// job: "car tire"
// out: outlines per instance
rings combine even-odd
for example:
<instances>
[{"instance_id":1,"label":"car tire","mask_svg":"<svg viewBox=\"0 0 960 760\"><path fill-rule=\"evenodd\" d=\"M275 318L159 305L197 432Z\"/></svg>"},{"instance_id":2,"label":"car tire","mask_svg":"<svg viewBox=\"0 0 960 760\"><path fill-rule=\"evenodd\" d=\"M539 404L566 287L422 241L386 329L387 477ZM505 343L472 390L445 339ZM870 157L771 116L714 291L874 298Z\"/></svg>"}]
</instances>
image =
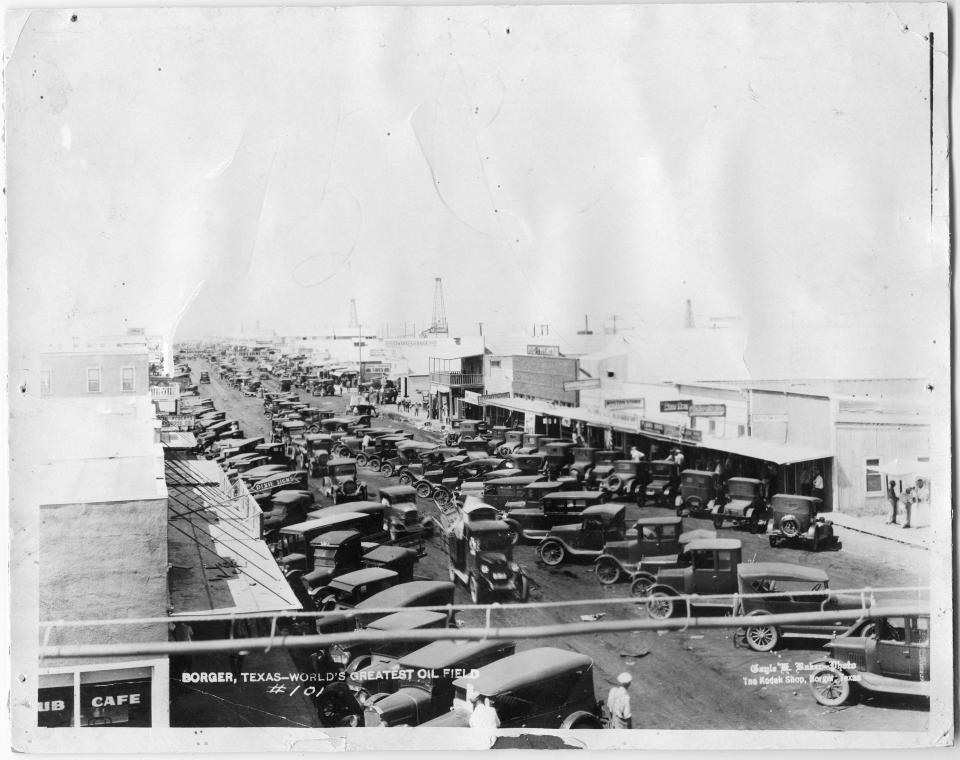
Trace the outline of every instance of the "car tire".
<instances>
[{"instance_id":1,"label":"car tire","mask_svg":"<svg viewBox=\"0 0 960 760\"><path fill-rule=\"evenodd\" d=\"M446 488L441 486L435 489L433 493L433 496L438 505L442 507L448 505L452 499L452 493Z\"/></svg>"},{"instance_id":2,"label":"car tire","mask_svg":"<svg viewBox=\"0 0 960 760\"><path fill-rule=\"evenodd\" d=\"M479 604L483 603L483 594L479 583L474 575L471 575L468 582L468 588L472 604Z\"/></svg>"},{"instance_id":3,"label":"car tire","mask_svg":"<svg viewBox=\"0 0 960 760\"><path fill-rule=\"evenodd\" d=\"M382 464L380 468L380 472L384 477L388 478L392 478L394 474L395 469L392 463L387 462Z\"/></svg>"},{"instance_id":4,"label":"car tire","mask_svg":"<svg viewBox=\"0 0 960 760\"><path fill-rule=\"evenodd\" d=\"M416 489L416 493L418 497L426 499L430 497L433 491L433 488L431 484L425 481L424 481L417 484Z\"/></svg>"},{"instance_id":5,"label":"car tire","mask_svg":"<svg viewBox=\"0 0 960 760\"><path fill-rule=\"evenodd\" d=\"M553 567L561 565L566 557L566 552L562 544L556 541L547 541L539 548L538 552L542 561L547 565Z\"/></svg>"},{"instance_id":6,"label":"car tire","mask_svg":"<svg viewBox=\"0 0 960 760\"><path fill-rule=\"evenodd\" d=\"M780 638L778 629L773 625L767 623L748 627L745 632L745 640L750 649L757 652L767 652L776 648Z\"/></svg>"},{"instance_id":7,"label":"car tire","mask_svg":"<svg viewBox=\"0 0 960 760\"><path fill-rule=\"evenodd\" d=\"M779 528L781 532L786 538L791 539L795 538L799 535L800 531L799 525L797 521L793 519L785 519L780 522Z\"/></svg>"},{"instance_id":8,"label":"car tire","mask_svg":"<svg viewBox=\"0 0 960 760\"><path fill-rule=\"evenodd\" d=\"M846 674L839 669L828 664L823 664L811 673L809 683L811 691L816 701L823 706L837 707L849 702L852 696L851 684Z\"/></svg>"},{"instance_id":9,"label":"car tire","mask_svg":"<svg viewBox=\"0 0 960 760\"><path fill-rule=\"evenodd\" d=\"M413 481L413 479L409 472L403 471L399 477L399 481L400 485L410 485Z\"/></svg>"},{"instance_id":10,"label":"car tire","mask_svg":"<svg viewBox=\"0 0 960 760\"><path fill-rule=\"evenodd\" d=\"M367 459L366 467L373 470L379 471L381 467L381 460L376 457L371 457Z\"/></svg>"},{"instance_id":11,"label":"car tire","mask_svg":"<svg viewBox=\"0 0 960 760\"><path fill-rule=\"evenodd\" d=\"M569 728L572 730L582 730L599 729L602 727L600 723L596 718L582 717L572 723Z\"/></svg>"},{"instance_id":12,"label":"car tire","mask_svg":"<svg viewBox=\"0 0 960 760\"><path fill-rule=\"evenodd\" d=\"M639 578L635 578L631 583L631 596L647 596L650 590L655 584L654 580L645 576L640 576Z\"/></svg>"},{"instance_id":13,"label":"car tire","mask_svg":"<svg viewBox=\"0 0 960 760\"><path fill-rule=\"evenodd\" d=\"M519 579L519 586L516 593L518 602L523 603L527 602L529 598L529 581L525 575L521 575Z\"/></svg>"},{"instance_id":14,"label":"car tire","mask_svg":"<svg viewBox=\"0 0 960 760\"><path fill-rule=\"evenodd\" d=\"M515 546L519 543L521 536L521 529L518 523L512 520L508 519L505 521L510 528L510 538L511 544Z\"/></svg>"},{"instance_id":15,"label":"car tire","mask_svg":"<svg viewBox=\"0 0 960 760\"><path fill-rule=\"evenodd\" d=\"M601 559L596 566L595 573L599 582L604 585L612 585L618 582L620 578L621 572L620 568L615 561L608 559Z\"/></svg>"},{"instance_id":16,"label":"car tire","mask_svg":"<svg viewBox=\"0 0 960 760\"><path fill-rule=\"evenodd\" d=\"M358 453L356 457L356 462L358 466L366 466L368 460L367 456L363 453Z\"/></svg>"},{"instance_id":17,"label":"car tire","mask_svg":"<svg viewBox=\"0 0 960 760\"><path fill-rule=\"evenodd\" d=\"M647 613L650 618L661 620L669 619L673 616L675 609L675 603L672 597L667 593L660 591L656 591L651 594L647 604Z\"/></svg>"}]
</instances>

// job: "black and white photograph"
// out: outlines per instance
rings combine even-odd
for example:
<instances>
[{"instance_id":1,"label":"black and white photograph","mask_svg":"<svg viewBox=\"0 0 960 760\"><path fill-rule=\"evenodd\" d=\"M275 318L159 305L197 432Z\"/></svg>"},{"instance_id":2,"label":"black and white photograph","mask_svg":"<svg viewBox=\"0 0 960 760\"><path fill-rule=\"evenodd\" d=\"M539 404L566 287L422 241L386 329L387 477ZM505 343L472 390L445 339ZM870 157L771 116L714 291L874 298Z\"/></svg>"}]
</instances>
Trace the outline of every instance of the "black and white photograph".
<instances>
[{"instance_id":1,"label":"black and white photograph","mask_svg":"<svg viewBox=\"0 0 960 760\"><path fill-rule=\"evenodd\" d=\"M953 746L956 709L951 371L949 49L946 3L810 3L101 8L6 10L4 64L11 747L15 752L73 754L434 750L910 749Z\"/></svg>"}]
</instances>

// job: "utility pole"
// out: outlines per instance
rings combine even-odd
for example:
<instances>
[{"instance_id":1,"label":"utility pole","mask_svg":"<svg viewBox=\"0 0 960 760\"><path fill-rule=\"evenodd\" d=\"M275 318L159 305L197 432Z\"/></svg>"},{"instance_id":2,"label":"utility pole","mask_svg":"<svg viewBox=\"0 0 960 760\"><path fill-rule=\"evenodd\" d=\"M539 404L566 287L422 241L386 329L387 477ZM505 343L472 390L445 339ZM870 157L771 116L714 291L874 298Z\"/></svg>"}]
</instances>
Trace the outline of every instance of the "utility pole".
<instances>
[{"instance_id":1,"label":"utility pole","mask_svg":"<svg viewBox=\"0 0 960 760\"><path fill-rule=\"evenodd\" d=\"M483 333L483 322L478 322L479 329L479 333L482 337Z\"/></svg>"}]
</instances>

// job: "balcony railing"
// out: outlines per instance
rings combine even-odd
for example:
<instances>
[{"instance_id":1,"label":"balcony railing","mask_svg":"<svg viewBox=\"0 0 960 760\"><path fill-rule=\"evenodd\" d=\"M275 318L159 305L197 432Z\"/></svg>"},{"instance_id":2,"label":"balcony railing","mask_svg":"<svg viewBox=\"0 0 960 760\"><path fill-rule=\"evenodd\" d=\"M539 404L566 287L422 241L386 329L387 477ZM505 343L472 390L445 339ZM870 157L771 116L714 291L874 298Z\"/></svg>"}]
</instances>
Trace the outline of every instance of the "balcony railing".
<instances>
[{"instance_id":1,"label":"balcony railing","mask_svg":"<svg viewBox=\"0 0 960 760\"><path fill-rule=\"evenodd\" d=\"M483 373L443 372L432 372L430 380L434 383L451 387L478 386L483 387Z\"/></svg>"},{"instance_id":2,"label":"balcony railing","mask_svg":"<svg viewBox=\"0 0 960 760\"><path fill-rule=\"evenodd\" d=\"M174 383L170 385L158 385L150 386L150 391L151 399L175 399L179 397L180 393L179 384Z\"/></svg>"}]
</instances>

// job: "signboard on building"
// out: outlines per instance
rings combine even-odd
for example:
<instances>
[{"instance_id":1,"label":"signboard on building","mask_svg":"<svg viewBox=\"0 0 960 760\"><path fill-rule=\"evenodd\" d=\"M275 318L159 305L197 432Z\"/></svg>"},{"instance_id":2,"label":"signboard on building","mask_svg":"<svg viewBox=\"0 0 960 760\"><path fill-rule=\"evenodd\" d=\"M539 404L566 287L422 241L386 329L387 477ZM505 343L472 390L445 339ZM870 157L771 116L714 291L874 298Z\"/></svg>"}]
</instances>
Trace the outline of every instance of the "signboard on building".
<instances>
[{"instance_id":1,"label":"signboard on building","mask_svg":"<svg viewBox=\"0 0 960 760\"><path fill-rule=\"evenodd\" d=\"M527 344L527 355L560 357L560 352L559 345L533 345Z\"/></svg>"},{"instance_id":2,"label":"signboard on building","mask_svg":"<svg viewBox=\"0 0 960 760\"><path fill-rule=\"evenodd\" d=\"M640 424L640 430L669 438L694 442L701 442L703 432L684 427L653 422L648 420L643 420Z\"/></svg>"},{"instance_id":3,"label":"signboard on building","mask_svg":"<svg viewBox=\"0 0 960 760\"><path fill-rule=\"evenodd\" d=\"M504 398L511 398L511 392L502 392L490 394L482 395L479 396L479 401L481 404L485 403L489 400L499 399Z\"/></svg>"},{"instance_id":4,"label":"signboard on building","mask_svg":"<svg viewBox=\"0 0 960 760\"><path fill-rule=\"evenodd\" d=\"M576 391L594 389L600 388L601 383L599 378L591 378L582 380L566 381L563 386L565 391Z\"/></svg>"},{"instance_id":5,"label":"signboard on building","mask_svg":"<svg viewBox=\"0 0 960 760\"><path fill-rule=\"evenodd\" d=\"M689 413L691 417L726 417L726 404L692 404L689 408Z\"/></svg>"},{"instance_id":6,"label":"signboard on building","mask_svg":"<svg viewBox=\"0 0 960 760\"><path fill-rule=\"evenodd\" d=\"M473 391L465 390L463 397L463 401L475 405L480 405L481 401L481 397L479 393Z\"/></svg>"},{"instance_id":7,"label":"signboard on building","mask_svg":"<svg viewBox=\"0 0 960 760\"><path fill-rule=\"evenodd\" d=\"M669 400L660 402L660 409L661 413L676 412L688 412L692 404L692 400L686 399L688 400Z\"/></svg>"},{"instance_id":8,"label":"signboard on building","mask_svg":"<svg viewBox=\"0 0 960 760\"><path fill-rule=\"evenodd\" d=\"M788 421L788 414L751 414L751 421L755 423L759 423L763 422L768 423L782 423Z\"/></svg>"},{"instance_id":9,"label":"signboard on building","mask_svg":"<svg viewBox=\"0 0 960 760\"><path fill-rule=\"evenodd\" d=\"M628 427L635 430L639 428L643 419L640 414L621 411L613 412L609 415L612 423L616 425Z\"/></svg>"},{"instance_id":10,"label":"signboard on building","mask_svg":"<svg viewBox=\"0 0 960 760\"><path fill-rule=\"evenodd\" d=\"M608 399L603 402L606 409L645 409L645 398L633 398L631 399Z\"/></svg>"}]
</instances>

